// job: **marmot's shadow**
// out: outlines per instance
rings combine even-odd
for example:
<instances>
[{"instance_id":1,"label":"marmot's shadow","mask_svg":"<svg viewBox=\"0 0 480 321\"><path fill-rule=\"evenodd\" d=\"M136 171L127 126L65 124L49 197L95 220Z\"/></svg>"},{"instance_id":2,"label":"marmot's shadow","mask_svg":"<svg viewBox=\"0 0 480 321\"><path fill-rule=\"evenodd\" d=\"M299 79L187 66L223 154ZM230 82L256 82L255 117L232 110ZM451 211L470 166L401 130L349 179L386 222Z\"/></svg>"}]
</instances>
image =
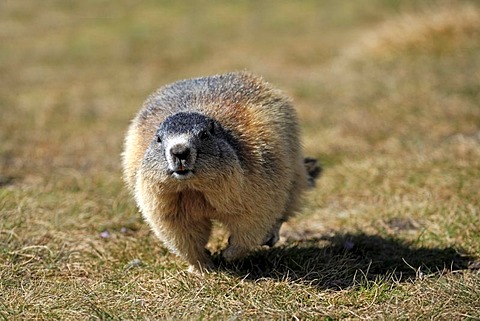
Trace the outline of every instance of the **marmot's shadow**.
<instances>
[{"instance_id":1,"label":"marmot's shadow","mask_svg":"<svg viewBox=\"0 0 480 321\"><path fill-rule=\"evenodd\" d=\"M258 250L243 260L233 263L226 263L217 255L213 257L220 270L250 279L255 280L263 278L304 282L323 288L340 289L354 285L356 280L394 277L398 281L414 279L430 273L447 270L459 270L468 269L469 265L474 269L473 258L461 254L453 248L416 248L400 240L362 234L345 234L302 241L275 248Z\"/></svg>"}]
</instances>

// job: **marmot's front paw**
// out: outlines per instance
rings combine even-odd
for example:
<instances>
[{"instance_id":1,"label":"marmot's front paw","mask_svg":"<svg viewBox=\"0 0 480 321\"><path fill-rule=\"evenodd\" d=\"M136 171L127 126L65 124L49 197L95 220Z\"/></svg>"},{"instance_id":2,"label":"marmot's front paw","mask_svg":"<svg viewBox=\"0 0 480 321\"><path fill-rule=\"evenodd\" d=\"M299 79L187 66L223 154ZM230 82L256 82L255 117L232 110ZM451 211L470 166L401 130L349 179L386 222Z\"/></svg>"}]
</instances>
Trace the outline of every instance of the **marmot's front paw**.
<instances>
[{"instance_id":1,"label":"marmot's front paw","mask_svg":"<svg viewBox=\"0 0 480 321\"><path fill-rule=\"evenodd\" d=\"M201 262L199 261L198 260L196 264L190 264L188 270L188 272L198 274L202 274L211 272L215 269L215 265L214 264L210 258L208 258Z\"/></svg>"},{"instance_id":2,"label":"marmot's front paw","mask_svg":"<svg viewBox=\"0 0 480 321\"><path fill-rule=\"evenodd\" d=\"M214 271L214 267L213 264L211 265L200 266L196 265L189 265L188 270L189 273L200 275L207 274Z\"/></svg>"}]
</instances>

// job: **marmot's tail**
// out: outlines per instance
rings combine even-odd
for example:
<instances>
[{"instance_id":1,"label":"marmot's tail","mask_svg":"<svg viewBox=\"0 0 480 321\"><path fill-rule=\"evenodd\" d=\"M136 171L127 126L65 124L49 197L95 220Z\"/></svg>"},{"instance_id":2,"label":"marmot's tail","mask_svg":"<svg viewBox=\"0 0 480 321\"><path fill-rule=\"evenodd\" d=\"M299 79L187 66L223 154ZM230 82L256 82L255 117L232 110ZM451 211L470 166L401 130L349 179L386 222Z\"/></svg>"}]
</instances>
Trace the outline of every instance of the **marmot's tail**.
<instances>
[{"instance_id":1,"label":"marmot's tail","mask_svg":"<svg viewBox=\"0 0 480 321\"><path fill-rule=\"evenodd\" d=\"M315 185L315 180L320 176L322 172L322 168L320 164L318 163L316 159L308 157L304 158L304 163L307 174L308 183L310 187L314 187Z\"/></svg>"}]
</instances>

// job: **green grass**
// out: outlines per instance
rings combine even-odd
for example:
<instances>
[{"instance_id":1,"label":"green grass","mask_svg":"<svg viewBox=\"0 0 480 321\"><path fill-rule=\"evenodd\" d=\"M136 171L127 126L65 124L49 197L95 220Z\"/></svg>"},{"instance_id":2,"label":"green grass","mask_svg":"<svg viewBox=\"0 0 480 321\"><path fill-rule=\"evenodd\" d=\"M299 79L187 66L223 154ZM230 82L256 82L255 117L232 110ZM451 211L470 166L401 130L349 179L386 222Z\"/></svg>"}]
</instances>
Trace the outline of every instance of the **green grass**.
<instances>
[{"instance_id":1,"label":"green grass","mask_svg":"<svg viewBox=\"0 0 480 321\"><path fill-rule=\"evenodd\" d=\"M119 2L7 1L0 4L0 277L0 319L446 319L480 319L480 8L476 1L361 1L261 1L175 3L170 1ZM175 80L248 68L292 95L300 117L306 154L319 158L325 169L316 189L307 194L303 210L283 228L280 245L272 249L260 249L240 262L228 264L219 259L218 250L226 243L221 232L210 242L219 271L201 276L187 273L186 264L167 251L148 229L121 179L120 153L128 124L146 96L159 86Z\"/></svg>"}]
</instances>

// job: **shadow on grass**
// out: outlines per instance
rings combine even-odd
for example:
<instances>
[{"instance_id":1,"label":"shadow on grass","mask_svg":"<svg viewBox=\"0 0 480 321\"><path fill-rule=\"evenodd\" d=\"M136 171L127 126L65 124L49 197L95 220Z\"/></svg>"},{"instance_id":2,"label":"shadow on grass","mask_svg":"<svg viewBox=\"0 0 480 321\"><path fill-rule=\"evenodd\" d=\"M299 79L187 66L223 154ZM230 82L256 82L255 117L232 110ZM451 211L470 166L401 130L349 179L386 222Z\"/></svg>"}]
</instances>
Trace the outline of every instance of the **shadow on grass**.
<instances>
[{"instance_id":1,"label":"shadow on grass","mask_svg":"<svg viewBox=\"0 0 480 321\"><path fill-rule=\"evenodd\" d=\"M217 256L213 257L220 270L252 280L268 279L296 281L317 286L324 289L343 289L353 286L362 280L388 279L392 278L397 281L409 281L433 273L443 271L466 270L473 259L468 256L459 254L454 248L434 248L414 247L397 239L361 234L345 234L302 241L270 249L261 249L243 260L233 263L226 263Z\"/></svg>"}]
</instances>

